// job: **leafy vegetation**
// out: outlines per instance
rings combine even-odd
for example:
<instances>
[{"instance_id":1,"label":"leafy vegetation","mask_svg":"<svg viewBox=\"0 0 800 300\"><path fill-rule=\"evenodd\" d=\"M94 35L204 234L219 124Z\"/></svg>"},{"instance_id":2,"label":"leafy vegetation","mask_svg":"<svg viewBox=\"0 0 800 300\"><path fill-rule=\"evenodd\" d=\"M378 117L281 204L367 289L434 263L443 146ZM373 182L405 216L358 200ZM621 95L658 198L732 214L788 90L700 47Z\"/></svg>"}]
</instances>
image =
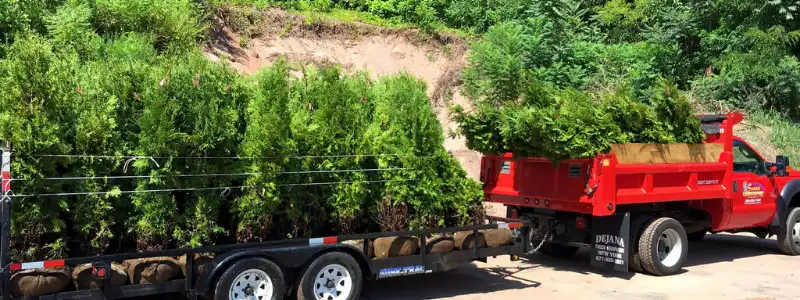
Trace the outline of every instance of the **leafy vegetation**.
<instances>
[{"instance_id":1,"label":"leafy vegetation","mask_svg":"<svg viewBox=\"0 0 800 300\"><path fill-rule=\"evenodd\" d=\"M409 209L409 224L416 227L459 223L468 218L468 209L480 201L480 188L442 147L442 132L425 92L425 84L406 74L376 79L365 73L347 74L336 67L306 67L301 80L290 74L286 63L280 62L252 76L242 76L228 66L208 60L196 46L204 31L204 7L188 0L131 2L111 0L95 1L72 0L45 2L0 0L0 6L20 14L12 15L3 11L0 23L5 40L0 58L0 138L12 143L15 154L13 165L15 199L12 226L14 260L32 260L130 250L149 250L173 247L193 247L231 240L246 242L289 237L376 230L379 202L388 199ZM48 180L61 177L88 177L80 180Z\"/></svg>"},{"instance_id":2,"label":"leafy vegetation","mask_svg":"<svg viewBox=\"0 0 800 300\"><path fill-rule=\"evenodd\" d=\"M111 252L110 245L135 240L130 247L143 250L177 246L197 246L231 238L243 242L332 232L356 232L379 227L373 218L385 206L403 208L412 227L469 223L481 190L442 147L442 131L428 102L425 84L406 74L376 79L364 73L346 74L334 67L305 68L301 79L291 76L285 63L278 63L248 78L221 64L208 62L196 46L206 35L209 11L216 5L280 6L314 16L322 14L397 28L414 25L430 32L450 28L482 36L472 46L462 80L474 108L454 108L469 147L491 153L513 150L521 155L541 155L557 159L591 155L619 142L693 142L701 138L693 114L693 106L748 110L756 122L771 126L772 142L796 161L800 161L794 142L800 132L800 83L798 3L794 1L548 0L299 0L127 1L117 0L0 0L0 137L14 145L14 191L19 195L93 192L97 194L15 198L12 228L16 260L63 257L70 253L97 254ZM42 177L141 176L126 180L42 181ZM42 154L102 155L90 158L50 157ZM244 188L194 191L189 188L227 186ZM195 177L185 175L235 173L243 176ZM180 159L174 157L208 157L204 159Z\"/></svg>"},{"instance_id":3,"label":"leafy vegetation","mask_svg":"<svg viewBox=\"0 0 800 300\"><path fill-rule=\"evenodd\" d=\"M466 92L473 100L475 110L469 113L457 107L456 114L461 122L461 133L467 136L471 148L490 153L512 150L522 155L548 156L554 159L589 155L606 150L610 142L693 142L701 138L691 117L694 105L751 111L757 114L763 109L779 111L788 120L798 120L797 57L798 25L794 19L797 13L795 3L740 1L734 3L714 1L611 1L600 3L588 1L554 0L519 4L528 15L510 16L488 27L484 39L473 44L468 66L463 73ZM567 116L567 125L559 125L557 116ZM795 121L786 121L787 126L796 127ZM594 133L599 130L610 134L602 136ZM793 147L780 147L787 152L793 151ZM781 140L796 138L787 136L775 138ZM777 136L790 131L776 131Z\"/></svg>"}]
</instances>

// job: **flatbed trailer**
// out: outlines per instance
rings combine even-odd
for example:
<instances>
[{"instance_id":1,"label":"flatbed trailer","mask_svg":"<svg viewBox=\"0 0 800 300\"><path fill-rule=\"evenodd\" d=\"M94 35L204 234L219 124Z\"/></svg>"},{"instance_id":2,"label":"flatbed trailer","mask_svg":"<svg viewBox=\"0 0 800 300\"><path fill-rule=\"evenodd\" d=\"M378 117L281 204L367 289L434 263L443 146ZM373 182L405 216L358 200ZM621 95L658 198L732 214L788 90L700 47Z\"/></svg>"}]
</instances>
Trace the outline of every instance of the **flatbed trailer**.
<instances>
[{"instance_id":1,"label":"flatbed trailer","mask_svg":"<svg viewBox=\"0 0 800 300\"><path fill-rule=\"evenodd\" d=\"M439 272L446 271L476 261L486 261L488 257L511 255L513 260L530 251L528 237L529 224L521 220L489 216L483 225L333 236L313 238L298 238L255 243L236 244L84 257L34 262L10 262L10 242L11 198L10 151L4 150L2 156L2 180L3 196L0 202L0 265L0 299L83 300L106 299L121 299L179 293L190 299L237 299L282 300L286 295L297 294L297 299L359 300L363 280ZM11 295L10 280L12 273L31 269L62 268L70 269L90 263L93 279L102 282L102 288L79 290L72 289L46 295L22 297L18 295ZM135 284L114 286L107 283L111 272L111 264L133 259L144 259L157 257L183 258L186 262L182 278L150 284ZM426 244L427 237L436 234L451 234L459 232L470 232L477 237L480 231L492 229L510 229L516 238L508 245L492 247L481 247L479 238L473 239L470 249L439 253L431 253ZM368 255L373 240L387 237L418 237L420 250L412 255L375 259ZM195 272L195 254L213 254L213 259L205 264L199 273ZM353 241L360 241L361 247L355 247Z\"/></svg>"},{"instance_id":2,"label":"flatbed trailer","mask_svg":"<svg viewBox=\"0 0 800 300\"><path fill-rule=\"evenodd\" d=\"M501 203L508 207L507 216L532 222L532 233L540 232L530 240L547 240L544 249L562 254L576 252L577 246L591 245L593 250L591 260L594 265L614 264L618 270L631 270L659 275L674 274L680 270L688 252L688 240L702 239L708 232L751 232L762 238L777 234L781 251L790 255L800 255L800 172L790 168L788 158L779 155L774 163L768 162L744 140L734 135L734 125L744 120L740 113L723 114L698 116L706 134L705 143L698 145L674 144L689 150L677 164L658 155L669 156L671 145L633 145L627 149L656 149L645 155L650 161L620 161L620 153L603 153L591 158L567 160L554 163L544 158L516 157L511 153L483 156L480 177L484 185L485 201ZM712 155L698 149L717 149Z\"/></svg>"},{"instance_id":3,"label":"flatbed trailer","mask_svg":"<svg viewBox=\"0 0 800 300\"><path fill-rule=\"evenodd\" d=\"M500 218L491 218L491 224L462 227L436 228L420 230L292 239L257 243L225 245L147 252L131 253L26 263L6 263L2 273L2 299L18 299L65 300L123 299L181 292L188 299L282 299L293 292L314 289L313 282L308 286L301 286L309 275L315 276L330 267L336 272L345 271L344 277L350 292L348 297L332 297L327 299L358 299L364 279L381 279L393 277L446 271L476 261L485 261L490 257L509 255L515 258L526 253L528 242L523 239L528 228L523 221ZM155 257L184 257L186 264L184 278L151 284L139 284L115 286L107 284L101 289L77 290L36 297L10 297L8 285L11 272L29 269L72 267L84 264L92 264L94 274L108 274L111 262ZM478 246L479 239L474 239L472 249L440 253L427 253L424 237L434 234L444 234L471 231L476 234L481 230L506 228L518 230L523 238L508 246L482 248ZM414 236L420 238L420 251L414 255L379 259L369 258L363 253L369 253L370 241L379 237ZM246 285L240 291L236 289L237 276L249 273L265 275L271 285L271 297L259 298L257 290L248 290ZM199 274L194 274L194 256L203 253L215 253L215 258L205 266ZM358 248L345 241L360 241L364 248ZM300 294L297 299L323 299ZM2 253L7 259L8 248L3 246ZM8 232L3 231L4 238L8 238ZM8 201L2 205L8 209ZM240 297L233 295L241 291Z\"/></svg>"}]
</instances>

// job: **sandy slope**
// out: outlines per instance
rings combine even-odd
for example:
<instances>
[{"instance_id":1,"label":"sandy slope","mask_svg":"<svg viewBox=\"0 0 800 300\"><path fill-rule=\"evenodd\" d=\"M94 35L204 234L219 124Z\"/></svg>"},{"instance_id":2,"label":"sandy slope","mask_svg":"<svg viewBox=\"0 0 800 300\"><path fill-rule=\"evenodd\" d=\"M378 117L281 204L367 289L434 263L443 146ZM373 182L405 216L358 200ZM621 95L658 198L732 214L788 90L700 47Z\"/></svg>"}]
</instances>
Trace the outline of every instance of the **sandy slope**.
<instances>
[{"instance_id":1,"label":"sandy slope","mask_svg":"<svg viewBox=\"0 0 800 300\"><path fill-rule=\"evenodd\" d=\"M407 72L425 80L428 84L428 93L431 97L446 138L445 147L457 157L472 178L478 179L480 158L479 154L466 148L464 138L448 138L449 132L458 126L448 118L448 104L467 106L468 102L459 92L459 73L465 62L465 42L455 37L431 37L412 30L392 30L364 24L348 24L330 20L316 20L311 24L305 17L289 14L279 10L270 10L262 12L244 12L233 10L218 12L211 40L206 48L206 55L213 60L225 59L240 72L251 74L283 57L299 64L317 64L336 63L351 71L367 70L375 76ZM242 22L244 16L248 21Z\"/></svg>"}]
</instances>

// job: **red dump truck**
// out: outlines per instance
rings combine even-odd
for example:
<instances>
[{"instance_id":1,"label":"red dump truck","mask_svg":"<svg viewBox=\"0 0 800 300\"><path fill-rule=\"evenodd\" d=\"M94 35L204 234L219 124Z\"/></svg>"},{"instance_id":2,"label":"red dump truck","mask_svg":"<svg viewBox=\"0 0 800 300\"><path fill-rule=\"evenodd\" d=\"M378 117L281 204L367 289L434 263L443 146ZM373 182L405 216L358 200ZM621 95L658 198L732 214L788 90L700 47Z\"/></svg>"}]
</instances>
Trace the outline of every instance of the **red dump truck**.
<instances>
[{"instance_id":1,"label":"red dump truck","mask_svg":"<svg viewBox=\"0 0 800 300\"><path fill-rule=\"evenodd\" d=\"M776 235L781 251L789 255L800 255L800 172L789 168L789 159L779 155L774 162L769 162L744 140L734 135L734 125L744 120L739 112L723 115L707 115L699 116L706 138L705 143L698 145L615 145L613 151L590 158L554 162L541 158L516 158L510 153L498 156L486 156L482 159L481 180L484 186L485 201L506 204L508 217L526 220L533 224L529 239L534 243L544 241L543 250L557 254L574 254L578 247L588 245L592 247L591 261L593 265L660 275L674 274L681 269L688 252L688 241L701 239L709 232L750 232L762 238Z\"/></svg>"}]
</instances>

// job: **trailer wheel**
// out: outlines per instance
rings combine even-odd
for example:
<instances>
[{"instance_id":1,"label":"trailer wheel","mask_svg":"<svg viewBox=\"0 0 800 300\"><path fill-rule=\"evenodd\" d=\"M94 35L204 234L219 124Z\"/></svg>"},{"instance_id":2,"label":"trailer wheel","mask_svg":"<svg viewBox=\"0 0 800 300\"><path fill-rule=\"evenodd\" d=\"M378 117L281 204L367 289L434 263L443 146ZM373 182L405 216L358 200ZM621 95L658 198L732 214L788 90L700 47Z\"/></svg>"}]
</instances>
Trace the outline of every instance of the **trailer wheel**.
<instances>
[{"instance_id":1,"label":"trailer wheel","mask_svg":"<svg viewBox=\"0 0 800 300\"><path fill-rule=\"evenodd\" d=\"M283 274L280 268L275 264L268 260L261 258L246 258L238 261L225 270L217 282L214 300L237 300L241 299L272 300L283 300L285 292L285 286Z\"/></svg>"},{"instance_id":2,"label":"trailer wheel","mask_svg":"<svg viewBox=\"0 0 800 300\"><path fill-rule=\"evenodd\" d=\"M643 231L638 244L639 254L643 268L651 274L660 276L676 274L682 267L688 254L688 238L682 225L677 221L671 218L658 218L648 224Z\"/></svg>"},{"instance_id":3,"label":"trailer wheel","mask_svg":"<svg viewBox=\"0 0 800 300\"><path fill-rule=\"evenodd\" d=\"M363 280L360 266L353 257L345 253L339 252L329 252L315 259L305 270L299 283L297 295L298 300L355 300L359 298L362 287Z\"/></svg>"},{"instance_id":4,"label":"trailer wheel","mask_svg":"<svg viewBox=\"0 0 800 300\"><path fill-rule=\"evenodd\" d=\"M778 234L778 240L781 252L788 255L800 255L800 206L792 208L787 217L786 223L781 228Z\"/></svg>"}]
</instances>

